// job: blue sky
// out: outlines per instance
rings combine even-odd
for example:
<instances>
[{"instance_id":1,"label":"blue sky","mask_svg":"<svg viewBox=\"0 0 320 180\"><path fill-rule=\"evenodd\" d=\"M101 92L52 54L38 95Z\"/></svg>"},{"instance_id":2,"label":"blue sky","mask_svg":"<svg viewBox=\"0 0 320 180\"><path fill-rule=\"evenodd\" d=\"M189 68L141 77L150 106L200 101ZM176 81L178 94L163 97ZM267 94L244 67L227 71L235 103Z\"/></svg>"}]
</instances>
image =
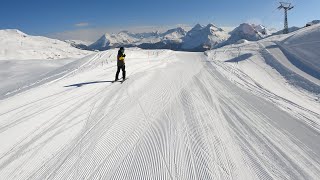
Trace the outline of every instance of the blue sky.
<instances>
[{"instance_id":1,"label":"blue sky","mask_svg":"<svg viewBox=\"0 0 320 180\"><path fill-rule=\"evenodd\" d=\"M238 25L243 22L254 22L261 23L269 27L279 28L283 26L283 12L276 10L279 1L275 0L153 0L61 0L2 0L0 8L0 29L14 28L19 29L27 33L37 35L44 35L67 32L79 32L85 30L100 29L114 31L131 27L148 26L170 26L178 24L182 24L193 25L197 23L204 24L213 23L219 26L233 27ZM289 0L297 7L289 13L289 20L290 26L302 26L307 22L316 19L320 19L320 0Z\"/></svg>"}]
</instances>

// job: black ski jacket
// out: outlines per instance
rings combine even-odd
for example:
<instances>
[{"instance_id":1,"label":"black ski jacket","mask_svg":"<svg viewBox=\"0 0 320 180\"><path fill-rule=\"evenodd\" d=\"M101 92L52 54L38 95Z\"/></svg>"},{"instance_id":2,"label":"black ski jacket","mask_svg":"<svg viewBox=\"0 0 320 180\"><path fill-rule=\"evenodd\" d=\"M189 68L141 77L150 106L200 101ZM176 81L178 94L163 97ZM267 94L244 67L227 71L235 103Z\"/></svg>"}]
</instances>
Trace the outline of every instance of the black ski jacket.
<instances>
[{"instance_id":1,"label":"black ski jacket","mask_svg":"<svg viewBox=\"0 0 320 180\"><path fill-rule=\"evenodd\" d=\"M126 55L119 50L118 52L117 59L117 66L121 67L125 65L125 57Z\"/></svg>"}]
</instances>

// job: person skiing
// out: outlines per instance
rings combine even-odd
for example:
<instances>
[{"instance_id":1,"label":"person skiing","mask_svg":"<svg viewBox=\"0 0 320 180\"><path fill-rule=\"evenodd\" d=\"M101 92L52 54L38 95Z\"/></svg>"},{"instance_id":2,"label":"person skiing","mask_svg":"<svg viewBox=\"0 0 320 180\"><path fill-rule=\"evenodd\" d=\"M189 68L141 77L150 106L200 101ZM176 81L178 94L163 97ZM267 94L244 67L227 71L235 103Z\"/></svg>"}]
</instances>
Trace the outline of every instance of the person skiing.
<instances>
[{"instance_id":1,"label":"person skiing","mask_svg":"<svg viewBox=\"0 0 320 180\"><path fill-rule=\"evenodd\" d=\"M124 47L120 47L120 48L118 52L117 59L117 70L115 78L115 81L118 81L119 80L118 75L119 77L120 70L122 70L122 74L123 82L126 78L125 63L125 59L126 55L124 53L125 50Z\"/></svg>"}]
</instances>

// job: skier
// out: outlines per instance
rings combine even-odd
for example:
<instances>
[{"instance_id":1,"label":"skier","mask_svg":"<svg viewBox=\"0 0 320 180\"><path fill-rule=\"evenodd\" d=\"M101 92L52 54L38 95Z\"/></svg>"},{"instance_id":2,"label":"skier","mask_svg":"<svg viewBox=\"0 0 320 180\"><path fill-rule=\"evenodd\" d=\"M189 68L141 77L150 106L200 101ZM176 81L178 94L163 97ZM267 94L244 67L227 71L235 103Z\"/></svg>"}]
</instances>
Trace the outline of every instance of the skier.
<instances>
[{"instance_id":1,"label":"skier","mask_svg":"<svg viewBox=\"0 0 320 180\"><path fill-rule=\"evenodd\" d=\"M119 80L118 75L119 77L120 70L122 70L123 80L123 82L126 78L125 64L125 60L124 62L126 55L124 53L125 50L124 47L120 47L120 50L118 51L117 60L117 70L115 78L115 81L118 81Z\"/></svg>"}]
</instances>

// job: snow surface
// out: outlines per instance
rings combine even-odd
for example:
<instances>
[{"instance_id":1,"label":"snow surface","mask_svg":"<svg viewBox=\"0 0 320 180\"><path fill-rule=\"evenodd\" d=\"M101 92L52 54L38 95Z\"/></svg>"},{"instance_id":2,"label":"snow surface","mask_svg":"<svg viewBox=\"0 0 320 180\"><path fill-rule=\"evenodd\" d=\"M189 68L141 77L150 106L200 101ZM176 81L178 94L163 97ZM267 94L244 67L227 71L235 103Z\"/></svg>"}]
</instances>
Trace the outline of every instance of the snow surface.
<instances>
[{"instance_id":1,"label":"snow surface","mask_svg":"<svg viewBox=\"0 0 320 180\"><path fill-rule=\"evenodd\" d=\"M34 83L38 81L40 77L47 78L49 73L65 65L74 61L74 59L62 59L60 60L53 60L55 61L49 60L0 60L0 80L1 84L0 95L0 99L10 92L15 91L19 89L23 90L23 87L27 87Z\"/></svg>"},{"instance_id":2,"label":"snow surface","mask_svg":"<svg viewBox=\"0 0 320 180\"><path fill-rule=\"evenodd\" d=\"M91 52L78 49L65 42L59 40L38 36L31 36L24 33L18 30L12 29L6 30L0 30L0 60L21 60L34 59L32 60L39 59L52 59L75 58L79 58L87 55L91 53Z\"/></svg>"},{"instance_id":3,"label":"snow surface","mask_svg":"<svg viewBox=\"0 0 320 180\"><path fill-rule=\"evenodd\" d=\"M78 60L58 65L48 74L36 78L31 75L25 78L35 81L31 85L0 95L0 178L7 179L152 179L320 179L320 125L319 80L291 63L291 58L281 46L291 47L311 36L318 36L314 27L291 34L269 38L262 41L231 45L204 53L176 52L168 50L143 50L136 48L126 49L127 58L126 63L128 78L124 83L118 82L112 83L115 74L117 50L110 50L93 54ZM23 64L16 62L9 65L23 68ZM0 89L6 88L7 84L0 84ZM11 74L20 74L12 68Z\"/></svg>"},{"instance_id":4,"label":"snow surface","mask_svg":"<svg viewBox=\"0 0 320 180\"><path fill-rule=\"evenodd\" d=\"M288 28L288 30L290 33L298 30L302 28L301 27L297 27L293 26L293 27ZM272 37L274 35L282 35L283 33L283 29L272 33Z\"/></svg>"}]
</instances>

